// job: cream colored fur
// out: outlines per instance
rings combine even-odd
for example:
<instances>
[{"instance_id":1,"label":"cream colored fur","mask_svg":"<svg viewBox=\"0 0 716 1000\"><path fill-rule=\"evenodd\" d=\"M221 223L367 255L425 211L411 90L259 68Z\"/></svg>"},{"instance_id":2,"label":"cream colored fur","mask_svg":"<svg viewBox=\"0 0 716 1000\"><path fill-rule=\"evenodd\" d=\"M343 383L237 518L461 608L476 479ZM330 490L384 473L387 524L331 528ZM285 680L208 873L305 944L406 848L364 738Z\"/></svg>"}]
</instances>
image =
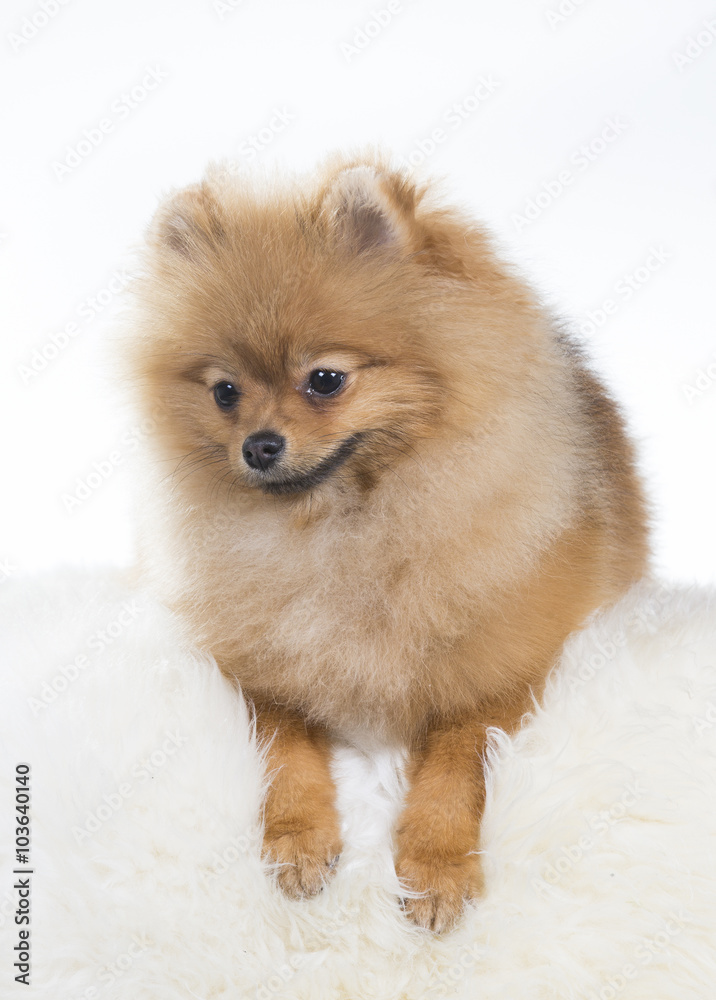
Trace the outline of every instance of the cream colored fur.
<instances>
[{"instance_id":1,"label":"cream colored fur","mask_svg":"<svg viewBox=\"0 0 716 1000\"><path fill-rule=\"evenodd\" d=\"M328 890L312 901L289 902L274 888L258 856L262 778L244 703L211 662L189 650L165 609L104 575L62 574L51 580L13 581L0 588L2 801L11 802L14 763L27 760L32 767L33 971L30 988L12 982L11 947L15 940L11 836L0 837L0 995L43 1000L389 1000L584 998L588 1000L704 1000L712 991L716 897L714 865L716 778L716 594L641 585L569 644L538 713L513 737L495 735L483 829L486 893L453 934L438 938L410 926L397 905L390 832L402 795L396 755L378 747L366 752L341 746L334 759L345 843L343 862ZM61 684L68 666L134 600L142 612L69 683ZM169 757L158 754L169 733L186 740ZM104 804L126 782L131 792L115 810ZM76 837L104 807L104 818L90 836Z\"/></svg>"}]
</instances>

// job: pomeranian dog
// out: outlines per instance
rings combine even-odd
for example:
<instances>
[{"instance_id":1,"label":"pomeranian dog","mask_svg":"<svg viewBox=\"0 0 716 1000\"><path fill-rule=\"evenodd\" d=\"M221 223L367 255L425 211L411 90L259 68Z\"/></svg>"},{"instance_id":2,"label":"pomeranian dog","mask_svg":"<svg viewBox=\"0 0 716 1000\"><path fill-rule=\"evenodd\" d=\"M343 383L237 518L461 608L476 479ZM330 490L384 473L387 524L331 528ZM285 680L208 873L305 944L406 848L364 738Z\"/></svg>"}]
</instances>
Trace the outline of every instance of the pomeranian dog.
<instances>
[{"instance_id":1,"label":"pomeranian dog","mask_svg":"<svg viewBox=\"0 0 716 1000\"><path fill-rule=\"evenodd\" d=\"M272 778L264 810L264 855L277 863L279 884L290 897L311 896L325 886L342 848L330 764L331 737L376 739L408 747L409 786L396 833L396 874L411 893L402 905L417 925L439 932L450 928L482 887L478 832L485 795L483 756L488 726L513 731L533 703L568 634L645 573L647 558L646 506L619 411L574 344L559 330L529 288L496 257L482 229L379 156L333 159L309 182L248 181L215 167L203 182L173 195L159 210L150 228L134 323L124 354L142 406L157 426L146 475L142 549L144 573L253 703Z\"/></svg>"}]
</instances>

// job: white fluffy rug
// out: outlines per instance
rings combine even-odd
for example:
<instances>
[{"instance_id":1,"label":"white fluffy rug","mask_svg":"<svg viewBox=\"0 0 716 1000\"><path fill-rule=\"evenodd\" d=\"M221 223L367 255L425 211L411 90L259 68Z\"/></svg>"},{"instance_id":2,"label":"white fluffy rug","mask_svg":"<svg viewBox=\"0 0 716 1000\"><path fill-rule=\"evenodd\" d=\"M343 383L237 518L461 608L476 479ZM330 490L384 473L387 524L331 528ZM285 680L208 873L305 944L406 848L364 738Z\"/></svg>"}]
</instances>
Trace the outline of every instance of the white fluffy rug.
<instances>
[{"instance_id":1,"label":"white fluffy rug","mask_svg":"<svg viewBox=\"0 0 716 1000\"><path fill-rule=\"evenodd\" d=\"M389 834L401 794L398 758L386 751L337 750L335 766L347 844L334 882L313 902L287 902L274 888L259 859L257 824L263 779L243 702L210 661L189 651L167 612L106 575L63 575L50 580L2 585L1 737L3 746L1 773L0 996L82 1000L233 1000L498 998L703 999L713 995L716 978L716 600L704 591L672 591L647 583L571 641L538 712L516 737L496 734L483 835L487 876L486 895L452 934L439 939L409 926L398 908ZM15 762L28 762L32 767L31 986L15 983L18 938L13 801Z\"/></svg>"}]
</instances>

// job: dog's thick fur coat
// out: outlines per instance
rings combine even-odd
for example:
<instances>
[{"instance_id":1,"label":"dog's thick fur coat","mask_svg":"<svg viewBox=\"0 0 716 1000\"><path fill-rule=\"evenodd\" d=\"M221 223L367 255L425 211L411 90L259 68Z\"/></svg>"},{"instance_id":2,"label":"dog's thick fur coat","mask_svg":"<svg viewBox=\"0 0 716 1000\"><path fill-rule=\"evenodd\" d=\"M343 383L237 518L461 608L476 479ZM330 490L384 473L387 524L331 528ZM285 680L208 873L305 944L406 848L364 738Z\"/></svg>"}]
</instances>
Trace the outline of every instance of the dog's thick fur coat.
<instances>
[{"instance_id":1,"label":"dog's thick fur coat","mask_svg":"<svg viewBox=\"0 0 716 1000\"><path fill-rule=\"evenodd\" d=\"M440 930L449 927L482 884L477 843L485 792L481 760L488 726L513 730L541 687L567 635L644 573L647 552L644 504L618 410L573 346L521 281L496 259L482 230L380 160L332 161L311 184L256 187L216 170L200 185L177 194L160 209L150 231L146 273L126 358L142 404L158 425L147 480L143 556L146 575L255 704L260 730L273 738L270 755L275 778L266 803L266 852L285 864L280 881L290 894L314 894L329 876L341 846L328 763L330 734L405 742L412 749L411 786L397 830L397 869L406 886L420 894L405 903L416 922ZM257 433L281 439L283 452L267 471L246 465L246 442ZM325 397L311 389L316 370L340 373L340 390ZM222 384L235 391L235 405L222 409L214 393Z\"/></svg>"}]
</instances>

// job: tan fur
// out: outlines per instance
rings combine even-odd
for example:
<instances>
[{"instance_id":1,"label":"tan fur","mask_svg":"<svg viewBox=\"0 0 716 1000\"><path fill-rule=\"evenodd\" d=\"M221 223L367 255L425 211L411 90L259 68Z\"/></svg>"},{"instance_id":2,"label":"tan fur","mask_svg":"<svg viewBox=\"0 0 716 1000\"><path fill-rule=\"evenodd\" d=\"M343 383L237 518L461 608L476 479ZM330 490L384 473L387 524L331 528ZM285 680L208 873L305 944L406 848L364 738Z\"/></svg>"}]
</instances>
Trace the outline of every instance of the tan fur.
<instances>
[{"instance_id":1,"label":"tan fur","mask_svg":"<svg viewBox=\"0 0 716 1000\"><path fill-rule=\"evenodd\" d=\"M326 732L320 728L310 726L297 714L279 706L256 704L257 731L271 737L267 748L268 768L271 779L271 794L267 796L264 813L264 850L269 859L279 862L278 880L285 893L296 898L317 893L330 875L341 850L340 823L334 804L334 791L329 768L330 746Z\"/></svg>"},{"instance_id":2,"label":"tan fur","mask_svg":"<svg viewBox=\"0 0 716 1000\"><path fill-rule=\"evenodd\" d=\"M257 705L260 730L273 738L271 764L279 770L267 803L266 852L294 868L281 879L287 892L317 892L339 847L325 733L370 734L413 747L412 786L398 832L398 873L426 897L405 904L418 924L447 929L481 882L476 847L484 793L481 757L487 724L513 729L540 688L567 635L645 572L647 553L644 503L618 411L575 348L556 328L528 288L495 257L482 230L378 158L332 161L312 183L251 185L214 170L202 184L167 201L153 223L135 326L126 348L127 370L158 430L147 470L143 555L145 573ZM288 443L279 467L292 475L309 474L357 434L355 452L318 485L289 495L266 495L241 457L242 442L261 429L282 435ZM323 400L306 392L306 378L318 366L348 373L343 391ZM222 379L241 387L236 412L221 412L212 389Z\"/></svg>"}]
</instances>

